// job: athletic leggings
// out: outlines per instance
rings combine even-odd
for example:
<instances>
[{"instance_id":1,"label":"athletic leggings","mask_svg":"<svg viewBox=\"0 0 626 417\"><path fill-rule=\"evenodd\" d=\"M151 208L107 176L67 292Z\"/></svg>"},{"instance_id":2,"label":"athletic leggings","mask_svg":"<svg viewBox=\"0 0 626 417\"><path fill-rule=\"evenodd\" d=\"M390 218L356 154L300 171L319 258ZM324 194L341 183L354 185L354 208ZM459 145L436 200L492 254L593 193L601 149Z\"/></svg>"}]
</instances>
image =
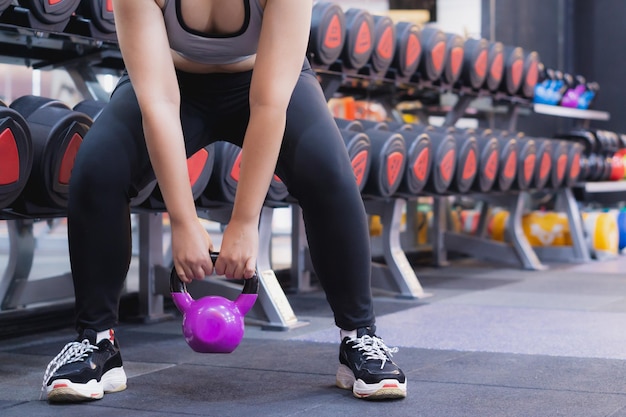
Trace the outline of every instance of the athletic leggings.
<instances>
[{"instance_id":1,"label":"athletic leggings","mask_svg":"<svg viewBox=\"0 0 626 417\"><path fill-rule=\"evenodd\" d=\"M301 206L313 265L334 314L336 326L348 330L374 324L370 279L371 258L366 214L343 140L329 110L318 81L306 60L287 110L286 129L275 172L288 187L289 192ZM77 331L88 328L100 331L117 325L120 297L131 259L131 227L129 202L146 183L154 178L143 134L140 110L129 78L125 75L120 80L108 104L86 135L76 158L70 185L68 216L70 258L76 298ZM177 72L181 94L181 119L188 157L213 141L225 140L241 146L249 116L249 91L251 72L228 74L194 74Z\"/></svg>"}]
</instances>

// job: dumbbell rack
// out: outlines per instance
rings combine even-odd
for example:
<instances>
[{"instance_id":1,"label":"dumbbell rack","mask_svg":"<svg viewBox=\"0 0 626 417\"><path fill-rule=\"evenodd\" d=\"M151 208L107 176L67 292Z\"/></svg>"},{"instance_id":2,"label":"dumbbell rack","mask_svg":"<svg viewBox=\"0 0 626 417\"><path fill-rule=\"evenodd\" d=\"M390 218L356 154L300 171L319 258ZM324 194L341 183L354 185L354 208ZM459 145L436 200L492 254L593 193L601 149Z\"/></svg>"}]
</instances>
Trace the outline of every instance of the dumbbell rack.
<instances>
[{"instance_id":1,"label":"dumbbell rack","mask_svg":"<svg viewBox=\"0 0 626 417\"><path fill-rule=\"evenodd\" d=\"M544 270L548 267L542 262L589 262L591 258L587 246L582 224L582 219L575 194L580 194L580 190L607 190L607 184L585 183L574 187L574 192L571 188L563 187L552 191L556 197L557 209L566 213L569 225L572 242L572 247L532 247L528 241L522 228L521 219L527 200L530 196L530 191L509 192L500 194L473 194L469 196L482 203L477 236L472 236L447 230L448 200L444 197L434 196L434 212L433 241L434 263L439 266L445 266L447 262L447 251L453 251L484 260L507 263L529 270ZM575 119L582 126L588 127L591 120L605 121L609 119L609 114L601 111L573 109L537 104L531 106L534 113ZM489 210L492 205L507 208L510 214L507 223L507 241L503 243L494 241L486 237L486 223ZM460 100L457 108L452 109L446 119L446 124L454 125L463 112L468 103ZM519 110L514 108L519 106L512 104L506 124L514 131ZM625 191L626 186L610 187Z\"/></svg>"}]
</instances>

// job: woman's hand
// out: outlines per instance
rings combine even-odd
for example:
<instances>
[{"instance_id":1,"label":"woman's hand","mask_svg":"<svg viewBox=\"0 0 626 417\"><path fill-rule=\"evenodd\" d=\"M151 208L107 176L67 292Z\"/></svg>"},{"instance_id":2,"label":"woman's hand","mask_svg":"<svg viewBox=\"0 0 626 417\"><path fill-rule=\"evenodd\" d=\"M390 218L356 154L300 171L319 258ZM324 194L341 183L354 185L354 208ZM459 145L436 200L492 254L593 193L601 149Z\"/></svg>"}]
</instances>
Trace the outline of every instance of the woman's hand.
<instances>
[{"instance_id":1,"label":"woman's hand","mask_svg":"<svg viewBox=\"0 0 626 417\"><path fill-rule=\"evenodd\" d=\"M172 223L171 229L172 237L172 248L174 267L182 282L189 283L194 279L201 279L213 273L213 266L210 255L213 250L213 246L209 235L197 217L184 223L178 224Z\"/></svg>"},{"instance_id":2,"label":"woman's hand","mask_svg":"<svg viewBox=\"0 0 626 417\"><path fill-rule=\"evenodd\" d=\"M246 222L234 220L231 220L227 226L224 233L219 255L215 265L215 270L218 275L223 275L230 279L250 278L255 274L258 249L258 223L251 221Z\"/></svg>"}]
</instances>

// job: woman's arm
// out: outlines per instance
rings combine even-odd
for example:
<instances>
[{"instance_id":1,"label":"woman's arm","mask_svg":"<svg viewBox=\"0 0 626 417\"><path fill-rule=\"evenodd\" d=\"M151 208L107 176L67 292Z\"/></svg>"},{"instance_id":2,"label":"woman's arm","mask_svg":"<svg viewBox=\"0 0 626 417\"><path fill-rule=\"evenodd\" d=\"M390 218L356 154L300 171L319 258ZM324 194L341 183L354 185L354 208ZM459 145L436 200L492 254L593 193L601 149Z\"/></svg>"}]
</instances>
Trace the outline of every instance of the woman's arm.
<instances>
[{"instance_id":1,"label":"woman's arm","mask_svg":"<svg viewBox=\"0 0 626 417\"><path fill-rule=\"evenodd\" d=\"M312 6L312 0L267 0L253 74L250 95L250 118L243 145L240 176L231 221L226 229L220 256L216 265L216 270L229 276L252 276L255 267L257 247L252 248L253 241L251 227L258 228L259 215L274 172L285 128L287 107L304 62L310 29Z\"/></svg>"},{"instance_id":2,"label":"woman's arm","mask_svg":"<svg viewBox=\"0 0 626 417\"><path fill-rule=\"evenodd\" d=\"M117 34L122 55L141 109L145 138L152 165L170 217L172 228L172 243L175 254L174 262L181 279L187 281L192 278L200 278L212 273L212 266L208 252L211 244L209 237L199 223L189 182L184 142L180 118L180 94L164 23L162 12L154 0L114 0L114 5Z\"/></svg>"}]
</instances>

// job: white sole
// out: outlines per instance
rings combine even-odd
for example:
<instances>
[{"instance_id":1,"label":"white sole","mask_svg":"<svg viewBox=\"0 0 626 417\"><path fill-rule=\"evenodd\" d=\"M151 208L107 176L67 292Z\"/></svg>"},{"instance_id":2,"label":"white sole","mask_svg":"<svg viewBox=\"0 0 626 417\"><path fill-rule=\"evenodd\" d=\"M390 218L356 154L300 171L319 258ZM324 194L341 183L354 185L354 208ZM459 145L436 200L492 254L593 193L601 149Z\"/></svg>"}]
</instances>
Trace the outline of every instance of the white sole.
<instances>
[{"instance_id":1,"label":"white sole","mask_svg":"<svg viewBox=\"0 0 626 417\"><path fill-rule=\"evenodd\" d=\"M93 379L84 384L77 384L65 379L59 379L54 381L51 385L46 387L47 395L48 400L54 402L76 402L101 399L105 393L109 393L118 392L126 389L127 377L122 367L112 369L104 374L100 382Z\"/></svg>"},{"instance_id":2,"label":"white sole","mask_svg":"<svg viewBox=\"0 0 626 417\"><path fill-rule=\"evenodd\" d=\"M336 384L339 388L352 390L354 396L358 398L375 400L384 399L405 398L407 391L407 381L402 383L394 379L386 379L374 384L367 384L363 381L359 379L357 380L350 368L344 365L340 365L337 371L336 378Z\"/></svg>"}]
</instances>

